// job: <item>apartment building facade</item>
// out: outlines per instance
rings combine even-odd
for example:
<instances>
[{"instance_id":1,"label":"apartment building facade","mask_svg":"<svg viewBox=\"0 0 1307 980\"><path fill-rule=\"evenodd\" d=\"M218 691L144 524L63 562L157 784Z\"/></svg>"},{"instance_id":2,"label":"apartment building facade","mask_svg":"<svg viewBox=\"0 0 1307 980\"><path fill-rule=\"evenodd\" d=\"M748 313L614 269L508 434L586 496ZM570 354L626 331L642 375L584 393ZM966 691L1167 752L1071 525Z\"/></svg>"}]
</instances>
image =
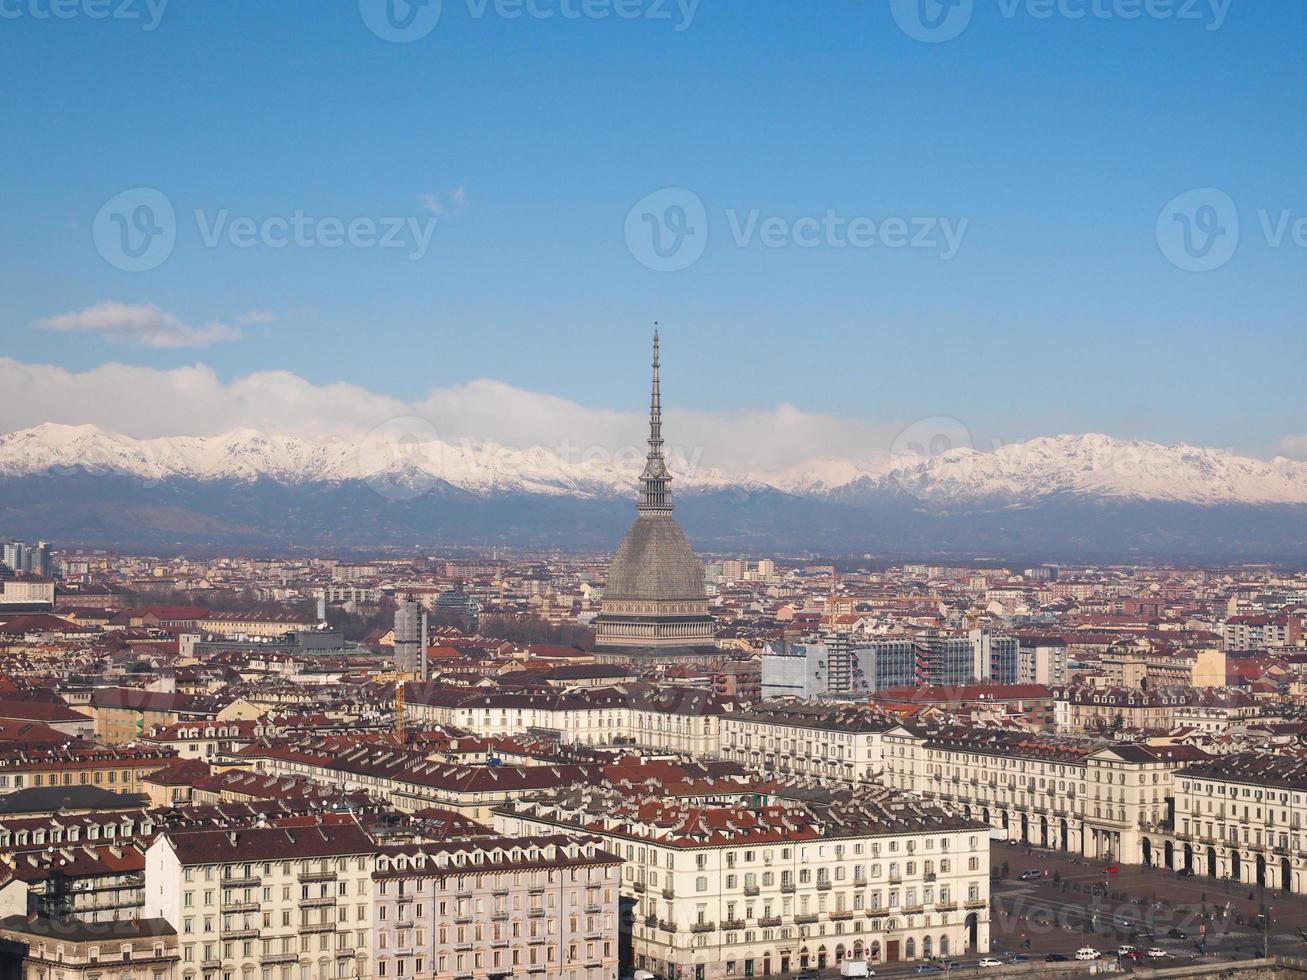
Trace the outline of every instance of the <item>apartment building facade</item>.
<instances>
[{"instance_id":1,"label":"apartment building facade","mask_svg":"<svg viewBox=\"0 0 1307 980\"><path fill-rule=\"evenodd\" d=\"M898 724L888 716L863 707L814 701L774 700L750 710L738 711L722 716L720 724L720 757L756 770L789 775L836 779L850 783L874 782L883 764L883 734Z\"/></svg>"},{"instance_id":2,"label":"apartment building facade","mask_svg":"<svg viewBox=\"0 0 1307 980\"><path fill-rule=\"evenodd\" d=\"M293 827L255 827L236 830L169 831L158 836L146 852L144 916L164 918L176 927L179 939L181 980L321 980L372 976L372 880L377 844L351 819Z\"/></svg>"},{"instance_id":3,"label":"apartment building facade","mask_svg":"<svg viewBox=\"0 0 1307 980\"><path fill-rule=\"evenodd\" d=\"M565 980L606 980L617 974L619 947L619 898L621 859L605 851L597 837L552 835L382 847L373 876L373 919L376 977L426 980L523 976L556 977Z\"/></svg>"},{"instance_id":4,"label":"apartment building facade","mask_svg":"<svg viewBox=\"0 0 1307 980\"><path fill-rule=\"evenodd\" d=\"M505 833L588 833L603 839L605 849L623 858L622 894L629 906L633 966L664 976L700 980L781 973L804 968L830 968L846 960L889 962L989 950L989 834L984 826L878 788L832 795L820 803L718 791L695 801L625 796L609 787L589 787L550 798L525 798L496 810L496 827Z\"/></svg>"},{"instance_id":5,"label":"apartment building facade","mask_svg":"<svg viewBox=\"0 0 1307 980\"><path fill-rule=\"evenodd\" d=\"M900 727L885 734L885 784L929 799L944 802L991 827L1005 832L1008 839L1108 860L1142 863L1142 836L1148 829L1166 825L1176 770L1206 758L1206 754L1192 746L1153 746L1016 731L943 726L935 729Z\"/></svg>"}]
</instances>

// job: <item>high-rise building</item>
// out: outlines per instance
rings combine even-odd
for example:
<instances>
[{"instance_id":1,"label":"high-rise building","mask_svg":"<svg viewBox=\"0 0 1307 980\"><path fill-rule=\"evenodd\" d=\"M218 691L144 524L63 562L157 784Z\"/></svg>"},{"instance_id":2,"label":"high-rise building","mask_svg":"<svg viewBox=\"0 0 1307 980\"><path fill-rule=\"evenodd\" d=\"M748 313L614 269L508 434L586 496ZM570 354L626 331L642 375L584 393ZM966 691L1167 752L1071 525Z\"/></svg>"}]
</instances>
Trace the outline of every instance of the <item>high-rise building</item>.
<instances>
[{"instance_id":1,"label":"high-rise building","mask_svg":"<svg viewBox=\"0 0 1307 980\"><path fill-rule=\"evenodd\" d=\"M709 612L703 569L673 514L670 478L663 452L659 363L659 337L654 332L648 454L640 482L637 518L618 548L611 565L600 614L595 621L597 658L609 662L690 662L715 661L723 656L714 643L714 621Z\"/></svg>"},{"instance_id":2,"label":"high-rise building","mask_svg":"<svg viewBox=\"0 0 1307 980\"><path fill-rule=\"evenodd\" d=\"M425 679L427 672L426 658L427 644L427 613L420 603L411 597L406 597L397 604L394 620L394 653L396 669Z\"/></svg>"}]
</instances>

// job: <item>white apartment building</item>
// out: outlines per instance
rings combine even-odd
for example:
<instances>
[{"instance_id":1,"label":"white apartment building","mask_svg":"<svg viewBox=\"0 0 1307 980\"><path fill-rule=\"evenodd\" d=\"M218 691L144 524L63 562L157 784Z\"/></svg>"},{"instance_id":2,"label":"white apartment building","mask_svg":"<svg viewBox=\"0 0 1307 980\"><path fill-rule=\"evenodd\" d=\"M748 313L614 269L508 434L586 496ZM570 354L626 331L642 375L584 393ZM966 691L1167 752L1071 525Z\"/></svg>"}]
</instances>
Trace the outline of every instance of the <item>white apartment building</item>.
<instances>
[{"instance_id":1,"label":"white apartment building","mask_svg":"<svg viewBox=\"0 0 1307 980\"><path fill-rule=\"evenodd\" d=\"M576 788L566 793L520 799L495 810L496 828L507 834L587 833L602 839L605 849L625 859L621 893L634 904L631 931L635 966L664 976L713 980L833 966L846 960L889 962L989 950L989 834L982 825L880 787L828 794L819 801L763 797L725 784L692 799L664 799L603 786Z\"/></svg>"},{"instance_id":2,"label":"white apartment building","mask_svg":"<svg viewBox=\"0 0 1307 980\"><path fill-rule=\"evenodd\" d=\"M766 702L755 709L733 712L720 717L720 758L764 772L838 780L849 783L867 783L875 781L883 766L883 734L898 725L891 717L864 707L787 699Z\"/></svg>"},{"instance_id":3,"label":"white apartment building","mask_svg":"<svg viewBox=\"0 0 1307 980\"><path fill-rule=\"evenodd\" d=\"M728 707L708 691L680 687L654 693L630 694L621 687L544 693L490 692L443 685L411 685L406 689L408 717L423 724L462 728L478 736L548 734L564 744L590 746L631 744L657 751L715 755L719 747L719 720Z\"/></svg>"},{"instance_id":4,"label":"white apartment building","mask_svg":"<svg viewBox=\"0 0 1307 980\"><path fill-rule=\"evenodd\" d=\"M377 847L355 821L308 826L247 828L239 830L169 831L157 837L146 852L144 916L164 918L176 927L181 956L180 980L322 980L370 976L372 877Z\"/></svg>"},{"instance_id":5,"label":"white apartment building","mask_svg":"<svg viewBox=\"0 0 1307 980\"><path fill-rule=\"evenodd\" d=\"M973 729L960 726L920 729L901 726L885 734L885 784L958 808L963 814L1007 832L1009 839L1110 860L1143 864L1143 833L1166 824L1175 771L1207 758L1207 754L1192 746L1148 746L1080 737L1042 735L1013 730Z\"/></svg>"},{"instance_id":6,"label":"white apartment building","mask_svg":"<svg viewBox=\"0 0 1307 980\"><path fill-rule=\"evenodd\" d=\"M1248 753L1209 759L1176 772L1174 820L1143 841L1151 863L1174 869L1188 868L1198 875L1302 893L1307 890L1307 763L1297 757Z\"/></svg>"}]
</instances>

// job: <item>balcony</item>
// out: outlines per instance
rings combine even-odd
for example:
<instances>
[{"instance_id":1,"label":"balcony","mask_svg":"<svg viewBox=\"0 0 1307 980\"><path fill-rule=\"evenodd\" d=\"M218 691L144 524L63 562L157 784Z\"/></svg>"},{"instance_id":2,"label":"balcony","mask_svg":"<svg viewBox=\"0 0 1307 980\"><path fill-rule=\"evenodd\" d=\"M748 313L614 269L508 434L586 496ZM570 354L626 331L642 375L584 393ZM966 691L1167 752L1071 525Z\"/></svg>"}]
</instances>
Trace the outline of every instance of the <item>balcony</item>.
<instances>
[{"instance_id":1,"label":"balcony","mask_svg":"<svg viewBox=\"0 0 1307 980\"><path fill-rule=\"evenodd\" d=\"M542 907L534 907L528 910L528 916L534 918L544 917L545 913L545 909Z\"/></svg>"},{"instance_id":2,"label":"balcony","mask_svg":"<svg viewBox=\"0 0 1307 980\"><path fill-rule=\"evenodd\" d=\"M816 923L818 917L816 913L801 913L793 916L795 924L799 925Z\"/></svg>"},{"instance_id":3,"label":"balcony","mask_svg":"<svg viewBox=\"0 0 1307 980\"><path fill-rule=\"evenodd\" d=\"M902 875L898 873L890 873L888 876L889 883L894 884L900 884L902 881Z\"/></svg>"},{"instance_id":4,"label":"balcony","mask_svg":"<svg viewBox=\"0 0 1307 980\"><path fill-rule=\"evenodd\" d=\"M852 910L843 909L835 911L829 913L828 918L832 921L844 920L851 919L854 914Z\"/></svg>"},{"instance_id":5,"label":"balcony","mask_svg":"<svg viewBox=\"0 0 1307 980\"><path fill-rule=\"evenodd\" d=\"M722 931L736 931L745 928L745 921L741 919L726 919L721 924Z\"/></svg>"},{"instance_id":6,"label":"balcony","mask_svg":"<svg viewBox=\"0 0 1307 980\"><path fill-rule=\"evenodd\" d=\"M816 889L819 891L827 891L831 890L833 886L831 880L821 879L816 882Z\"/></svg>"},{"instance_id":7,"label":"balcony","mask_svg":"<svg viewBox=\"0 0 1307 980\"><path fill-rule=\"evenodd\" d=\"M677 932L677 926L674 922L659 920L658 924L658 928L664 932L673 933Z\"/></svg>"},{"instance_id":8,"label":"balcony","mask_svg":"<svg viewBox=\"0 0 1307 980\"><path fill-rule=\"evenodd\" d=\"M651 929L657 926L657 916L653 914L645 916L643 920L644 926Z\"/></svg>"},{"instance_id":9,"label":"balcony","mask_svg":"<svg viewBox=\"0 0 1307 980\"><path fill-rule=\"evenodd\" d=\"M645 893L647 889L646 883L642 881L634 881L631 885L633 891L637 893Z\"/></svg>"},{"instance_id":10,"label":"balcony","mask_svg":"<svg viewBox=\"0 0 1307 980\"><path fill-rule=\"evenodd\" d=\"M246 902L239 902L223 903L220 907L222 913L227 914L237 914L250 913L259 911L261 907L261 903L252 901Z\"/></svg>"},{"instance_id":11,"label":"balcony","mask_svg":"<svg viewBox=\"0 0 1307 980\"><path fill-rule=\"evenodd\" d=\"M745 896L755 897L760 894L760 890L759 886L755 884L753 885L746 884L743 889Z\"/></svg>"},{"instance_id":12,"label":"balcony","mask_svg":"<svg viewBox=\"0 0 1307 980\"><path fill-rule=\"evenodd\" d=\"M923 880L928 883L935 882L937 877L935 872L928 872L923 875Z\"/></svg>"},{"instance_id":13,"label":"balcony","mask_svg":"<svg viewBox=\"0 0 1307 980\"><path fill-rule=\"evenodd\" d=\"M712 922L697 922L691 924L690 931L697 934L702 933L708 933L716 930L716 924Z\"/></svg>"},{"instance_id":14,"label":"balcony","mask_svg":"<svg viewBox=\"0 0 1307 980\"><path fill-rule=\"evenodd\" d=\"M261 885L261 877L257 876L252 876L248 877L240 877L222 878L222 888L232 888L255 887Z\"/></svg>"},{"instance_id":15,"label":"balcony","mask_svg":"<svg viewBox=\"0 0 1307 980\"><path fill-rule=\"evenodd\" d=\"M258 939L260 932L258 928L243 928L231 930L221 930L221 938L225 940L233 940Z\"/></svg>"},{"instance_id":16,"label":"balcony","mask_svg":"<svg viewBox=\"0 0 1307 980\"><path fill-rule=\"evenodd\" d=\"M964 907L967 909L980 909L988 907L988 901L983 899L977 899L975 900L969 900L964 903Z\"/></svg>"},{"instance_id":17,"label":"balcony","mask_svg":"<svg viewBox=\"0 0 1307 980\"><path fill-rule=\"evenodd\" d=\"M318 922L316 923L307 923L300 926L301 933L311 933L334 932L336 928L336 922Z\"/></svg>"},{"instance_id":18,"label":"balcony","mask_svg":"<svg viewBox=\"0 0 1307 980\"><path fill-rule=\"evenodd\" d=\"M795 883L790 882L782 882L780 886L780 891L783 893L794 893L796 889Z\"/></svg>"},{"instance_id":19,"label":"balcony","mask_svg":"<svg viewBox=\"0 0 1307 980\"><path fill-rule=\"evenodd\" d=\"M757 920L759 927L768 928L780 926L782 920L780 916L762 916Z\"/></svg>"},{"instance_id":20,"label":"balcony","mask_svg":"<svg viewBox=\"0 0 1307 980\"><path fill-rule=\"evenodd\" d=\"M315 872L303 872L298 875L298 879L301 883L318 882L324 882L336 880L338 876L337 872L333 871L317 871Z\"/></svg>"},{"instance_id":21,"label":"balcony","mask_svg":"<svg viewBox=\"0 0 1307 980\"><path fill-rule=\"evenodd\" d=\"M924 909L923 904L919 903L905 904L901 907L901 911L905 914L920 914Z\"/></svg>"},{"instance_id":22,"label":"balcony","mask_svg":"<svg viewBox=\"0 0 1307 980\"><path fill-rule=\"evenodd\" d=\"M336 905L337 899L333 896L321 896L313 898L300 899L298 904L300 908L322 908Z\"/></svg>"},{"instance_id":23,"label":"balcony","mask_svg":"<svg viewBox=\"0 0 1307 980\"><path fill-rule=\"evenodd\" d=\"M299 954L293 950L288 952L282 952L262 954L259 958L260 962L264 965L291 964L297 962ZM203 968L208 969L208 964L202 964Z\"/></svg>"},{"instance_id":24,"label":"balcony","mask_svg":"<svg viewBox=\"0 0 1307 980\"><path fill-rule=\"evenodd\" d=\"M207 971L220 969L221 965L221 961L217 959L209 959L211 960L206 960L201 963L201 969Z\"/></svg>"},{"instance_id":25,"label":"balcony","mask_svg":"<svg viewBox=\"0 0 1307 980\"><path fill-rule=\"evenodd\" d=\"M505 909L497 910L492 912L490 917L492 921L505 921L509 919L510 915L509 911Z\"/></svg>"},{"instance_id":26,"label":"balcony","mask_svg":"<svg viewBox=\"0 0 1307 980\"><path fill-rule=\"evenodd\" d=\"M675 898L675 893L673 887L666 887L661 890L662 897L667 900L671 900Z\"/></svg>"},{"instance_id":27,"label":"balcony","mask_svg":"<svg viewBox=\"0 0 1307 980\"><path fill-rule=\"evenodd\" d=\"M935 909L942 912L947 911L955 911L958 907L958 903L955 901L943 901L935 903Z\"/></svg>"}]
</instances>

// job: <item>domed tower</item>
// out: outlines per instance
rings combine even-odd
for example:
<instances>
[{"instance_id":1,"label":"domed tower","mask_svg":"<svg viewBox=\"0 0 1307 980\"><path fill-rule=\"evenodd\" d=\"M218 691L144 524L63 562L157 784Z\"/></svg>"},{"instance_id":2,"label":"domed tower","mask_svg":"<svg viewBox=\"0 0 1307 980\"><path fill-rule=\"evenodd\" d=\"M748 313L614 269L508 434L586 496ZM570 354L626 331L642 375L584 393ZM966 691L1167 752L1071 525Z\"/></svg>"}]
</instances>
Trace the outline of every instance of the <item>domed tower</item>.
<instances>
[{"instance_id":1,"label":"domed tower","mask_svg":"<svg viewBox=\"0 0 1307 980\"><path fill-rule=\"evenodd\" d=\"M647 462L640 478L637 517L613 558L599 616L595 619L597 657L606 661L674 663L710 661L721 657L713 638L713 619L708 610L703 567L695 556L687 538L673 516L671 480L662 450L659 337L655 330L653 341L652 384Z\"/></svg>"}]
</instances>

